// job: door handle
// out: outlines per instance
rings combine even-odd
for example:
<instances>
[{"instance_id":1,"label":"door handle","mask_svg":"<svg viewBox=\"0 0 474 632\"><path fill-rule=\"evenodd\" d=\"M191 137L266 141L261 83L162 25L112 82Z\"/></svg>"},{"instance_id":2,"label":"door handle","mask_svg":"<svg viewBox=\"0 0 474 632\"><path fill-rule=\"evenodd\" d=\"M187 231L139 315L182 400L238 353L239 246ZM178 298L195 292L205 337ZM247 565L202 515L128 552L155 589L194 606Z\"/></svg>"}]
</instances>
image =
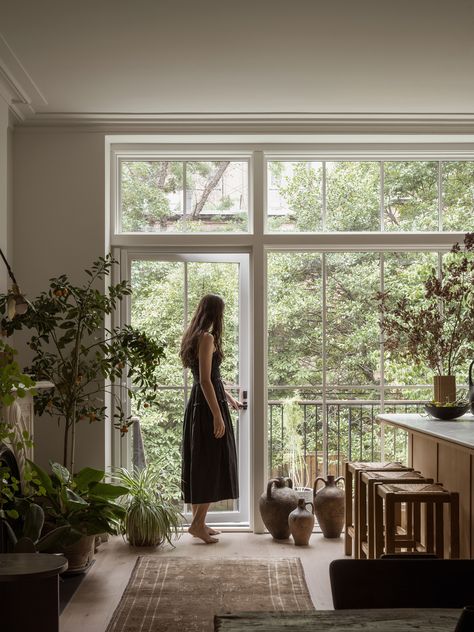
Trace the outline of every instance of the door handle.
<instances>
[{"instance_id":1,"label":"door handle","mask_svg":"<svg viewBox=\"0 0 474 632\"><path fill-rule=\"evenodd\" d=\"M248 406L248 391L246 390L242 390L242 404L243 404L242 408L243 410L247 410Z\"/></svg>"}]
</instances>

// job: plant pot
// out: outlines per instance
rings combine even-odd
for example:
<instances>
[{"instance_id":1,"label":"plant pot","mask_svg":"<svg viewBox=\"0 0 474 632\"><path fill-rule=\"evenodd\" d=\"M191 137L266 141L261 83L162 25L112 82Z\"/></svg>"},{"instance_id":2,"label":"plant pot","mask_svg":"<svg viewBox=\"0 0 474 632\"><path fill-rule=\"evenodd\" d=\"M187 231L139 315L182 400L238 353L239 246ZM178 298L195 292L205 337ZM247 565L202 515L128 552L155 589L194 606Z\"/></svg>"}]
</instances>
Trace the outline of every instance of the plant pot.
<instances>
[{"instance_id":1,"label":"plant pot","mask_svg":"<svg viewBox=\"0 0 474 632\"><path fill-rule=\"evenodd\" d=\"M434 383L434 401L437 402L443 403L456 401L456 380L454 375L435 375L433 379Z\"/></svg>"},{"instance_id":2,"label":"plant pot","mask_svg":"<svg viewBox=\"0 0 474 632\"><path fill-rule=\"evenodd\" d=\"M270 479L267 485L267 489L260 499L259 506L262 519L266 527L274 539L281 540L290 538L290 530L288 522L289 515L298 505L298 497L292 487L292 480L281 478Z\"/></svg>"},{"instance_id":3,"label":"plant pot","mask_svg":"<svg viewBox=\"0 0 474 632\"><path fill-rule=\"evenodd\" d=\"M290 513L288 520L290 531L296 546L307 546L309 542L314 526L314 519L313 506L312 502L305 502L304 498L299 498L298 503L298 507ZM312 509L311 512L306 509L306 505L310 505Z\"/></svg>"},{"instance_id":4,"label":"plant pot","mask_svg":"<svg viewBox=\"0 0 474 632\"><path fill-rule=\"evenodd\" d=\"M344 524L345 511L345 492L336 485L340 480L344 481L343 477L336 478L332 475L328 475L327 480L321 477L316 478L314 485L314 511L319 525L325 538L339 538L341 534ZM323 481L325 486L318 491L317 486L319 481Z\"/></svg>"},{"instance_id":5,"label":"plant pot","mask_svg":"<svg viewBox=\"0 0 474 632\"><path fill-rule=\"evenodd\" d=\"M72 544L65 547L62 552L68 561L68 568L67 573L76 573L85 572L90 565L94 557L95 535L83 535L80 539Z\"/></svg>"}]
</instances>

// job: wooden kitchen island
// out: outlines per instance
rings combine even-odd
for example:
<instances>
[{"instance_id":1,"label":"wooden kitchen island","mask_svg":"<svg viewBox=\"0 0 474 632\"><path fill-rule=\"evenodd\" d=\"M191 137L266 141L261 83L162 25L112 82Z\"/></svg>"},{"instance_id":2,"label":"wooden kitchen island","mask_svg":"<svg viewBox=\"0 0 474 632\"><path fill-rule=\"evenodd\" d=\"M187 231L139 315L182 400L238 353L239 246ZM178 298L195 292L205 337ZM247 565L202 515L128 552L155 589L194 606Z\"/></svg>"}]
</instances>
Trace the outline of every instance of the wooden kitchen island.
<instances>
[{"instance_id":1,"label":"wooden kitchen island","mask_svg":"<svg viewBox=\"0 0 474 632\"><path fill-rule=\"evenodd\" d=\"M441 421L426 415L416 414L382 414L377 417L382 426L382 434L386 424L408 431L408 465L445 486L448 490L459 492L460 512L460 558L474 558L474 415L466 415L454 421Z\"/></svg>"}]
</instances>

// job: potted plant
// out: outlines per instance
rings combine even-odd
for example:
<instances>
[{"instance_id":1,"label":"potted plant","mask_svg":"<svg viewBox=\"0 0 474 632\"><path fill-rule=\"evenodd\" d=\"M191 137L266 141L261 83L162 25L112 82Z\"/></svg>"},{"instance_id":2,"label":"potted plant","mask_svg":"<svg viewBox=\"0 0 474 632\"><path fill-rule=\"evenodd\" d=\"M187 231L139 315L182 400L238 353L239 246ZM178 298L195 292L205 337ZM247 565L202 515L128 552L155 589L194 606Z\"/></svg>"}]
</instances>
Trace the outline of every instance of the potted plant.
<instances>
[{"instance_id":1,"label":"potted plant","mask_svg":"<svg viewBox=\"0 0 474 632\"><path fill-rule=\"evenodd\" d=\"M33 380L22 372L15 358L17 351L0 338L0 552L5 549L8 534L6 524L17 520L19 515L16 505L16 498L22 494L22 489L19 465L25 465L25 452L32 444L31 438L26 431L22 432L17 428L9 424L4 416L4 407L12 405L17 397L21 398L25 396L27 389L31 388L34 384ZM23 473L23 484L27 481L29 473L26 469Z\"/></svg>"},{"instance_id":2,"label":"potted plant","mask_svg":"<svg viewBox=\"0 0 474 632\"><path fill-rule=\"evenodd\" d=\"M105 419L104 393L109 392L114 400L114 426L124 434L131 422L122 405L122 390L127 389L129 398L136 400L136 409L154 403L157 398L155 368L164 354L164 346L141 331L129 326L110 328L104 326L105 320L131 292L130 285L124 281L109 285L105 294L99 287L109 277L115 260L110 255L97 259L85 273L88 280L81 285L74 285L66 274L50 279L49 288L29 303L26 313L17 314L11 319L7 318L8 295L0 295L1 328L8 336L21 329L31 332L28 344L34 355L29 371L37 378L47 380L54 384L54 388L40 392L35 399L35 408L39 414L47 413L63 422L63 465L74 473L77 423L86 421L90 423ZM133 382L134 388L127 386Z\"/></svg>"},{"instance_id":3,"label":"potted plant","mask_svg":"<svg viewBox=\"0 0 474 632\"><path fill-rule=\"evenodd\" d=\"M104 533L117 535L120 531L121 522L125 516L124 507L115 500L127 493L127 488L114 484L104 482L105 472L91 468L85 468L73 475L63 466L57 463L51 463L51 475L34 463L30 463L34 476L32 485L38 492L35 502L42 508L45 516L45 525L50 529L67 526L68 530L58 545L56 552L62 552L68 559L70 571L79 571L87 568L93 556L95 536Z\"/></svg>"},{"instance_id":4,"label":"potted plant","mask_svg":"<svg viewBox=\"0 0 474 632\"><path fill-rule=\"evenodd\" d=\"M182 515L175 500L164 494L160 483L161 479L160 473L153 466L148 465L142 469L134 468L130 470L122 468L117 470L116 478L127 491L126 496L122 499L125 509L122 527L123 532L132 546L158 546L166 541L170 544L172 536L178 537L178 530L181 524Z\"/></svg>"},{"instance_id":5,"label":"potted plant","mask_svg":"<svg viewBox=\"0 0 474 632\"><path fill-rule=\"evenodd\" d=\"M385 348L392 356L413 364L427 366L434 372L434 401L442 404L456 401L455 370L470 358L474 341L474 233L465 234L463 246L456 243L443 259L441 276L434 267L424 283L424 298L422 302L410 302L406 296L394 300L390 293L378 293L377 299L381 312Z\"/></svg>"},{"instance_id":6,"label":"potted plant","mask_svg":"<svg viewBox=\"0 0 474 632\"><path fill-rule=\"evenodd\" d=\"M304 420L301 408L296 398L290 398L284 401L283 410L284 428L285 436L283 454L284 462L288 469L288 477L292 480L294 489L298 496L305 499L306 502L312 502L313 498L313 489L305 485L308 479L308 468L304 458L303 449L303 440L300 430Z\"/></svg>"},{"instance_id":7,"label":"potted plant","mask_svg":"<svg viewBox=\"0 0 474 632\"><path fill-rule=\"evenodd\" d=\"M44 519L44 512L41 506L24 498L17 498L15 504L19 519L16 520L13 526L7 518L1 518L10 540L13 552L23 553L38 552L53 552L59 540L70 530L70 525L63 525L55 528L43 535Z\"/></svg>"}]
</instances>

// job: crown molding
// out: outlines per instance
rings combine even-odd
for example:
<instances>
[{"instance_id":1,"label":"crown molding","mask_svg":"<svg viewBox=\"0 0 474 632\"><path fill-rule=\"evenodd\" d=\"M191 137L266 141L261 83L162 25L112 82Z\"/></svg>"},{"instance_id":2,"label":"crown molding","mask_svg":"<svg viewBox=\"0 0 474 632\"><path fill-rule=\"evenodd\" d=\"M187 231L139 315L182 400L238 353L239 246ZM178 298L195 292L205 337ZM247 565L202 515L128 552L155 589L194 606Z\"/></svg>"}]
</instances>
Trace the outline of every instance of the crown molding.
<instances>
[{"instance_id":1,"label":"crown molding","mask_svg":"<svg viewBox=\"0 0 474 632\"><path fill-rule=\"evenodd\" d=\"M21 129L48 129L52 127L73 130L105 132L162 133L205 133L214 132L231 133L256 132L305 134L310 133L409 133L474 134L474 113L354 113L346 112L334 113L300 112L196 113L89 113L67 112L40 112L36 111L18 123Z\"/></svg>"},{"instance_id":2,"label":"crown molding","mask_svg":"<svg viewBox=\"0 0 474 632\"><path fill-rule=\"evenodd\" d=\"M18 124L35 115L38 107L47 105L47 101L33 80L12 50L0 32L0 95L7 103Z\"/></svg>"}]
</instances>

